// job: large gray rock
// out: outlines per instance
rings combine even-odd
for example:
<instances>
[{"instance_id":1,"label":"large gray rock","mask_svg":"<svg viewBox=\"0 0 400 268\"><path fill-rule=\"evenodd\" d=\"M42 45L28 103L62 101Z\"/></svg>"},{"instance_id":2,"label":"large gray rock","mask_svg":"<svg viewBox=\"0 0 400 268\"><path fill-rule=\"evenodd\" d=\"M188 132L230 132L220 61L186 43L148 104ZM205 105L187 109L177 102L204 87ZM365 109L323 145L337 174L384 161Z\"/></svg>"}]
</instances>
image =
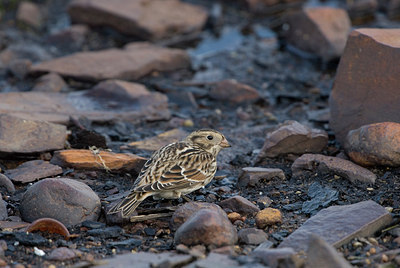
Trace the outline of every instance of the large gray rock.
<instances>
[{"instance_id":1,"label":"large gray rock","mask_svg":"<svg viewBox=\"0 0 400 268\"><path fill-rule=\"evenodd\" d=\"M63 178L50 178L39 181L29 188L23 195L20 206L20 211L22 218L26 221L31 222L37 219L46 217L58 220L64 224L69 226L78 224L86 220L92 220L96 221L98 219L101 209L100 199L90 187L83 183L71 179Z\"/></svg>"},{"instance_id":2,"label":"large gray rock","mask_svg":"<svg viewBox=\"0 0 400 268\"><path fill-rule=\"evenodd\" d=\"M279 246L279 248L290 247L298 251L306 251L312 234L316 234L327 242L335 247L339 247L357 237L363 237L371 235L385 226L391 223L392 218L389 212L383 207L373 201L369 200L350 205L332 206L322 210L308 220L298 229L286 238Z\"/></svg>"},{"instance_id":3,"label":"large gray rock","mask_svg":"<svg viewBox=\"0 0 400 268\"><path fill-rule=\"evenodd\" d=\"M54 124L46 122L28 120L24 120L14 116L4 114L0 114L0 153L24 153L29 154L49 151L63 149L66 141L66 127L62 125ZM13 103L7 103L0 94L0 113L3 112L1 108L1 102L5 106L12 107Z\"/></svg>"},{"instance_id":4,"label":"large gray rock","mask_svg":"<svg viewBox=\"0 0 400 268\"><path fill-rule=\"evenodd\" d=\"M94 26L109 26L125 34L134 35L147 40L154 40L171 37L181 34L186 34L199 32L205 23L207 18L207 13L201 7L175 0L133 0L129 1L123 0L75 0L70 3L68 11L72 21L76 23L82 23Z\"/></svg>"},{"instance_id":5,"label":"large gray rock","mask_svg":"<svg viewBox=\"0 0 400 268\"><path fill-rule=\"evenodd\" d=\"M51 72L57 73L64 77L70 77L78 80L95 81L110 79L136 80L155 71L162 72L185 68L190 66L190 60L188 55L184 50L165 48L143 42L129 43L122 49L118 49L114 48L100 51L81 52L37 64L30 69L30 72L35 75Z\"/></svg>"}]
</instances>

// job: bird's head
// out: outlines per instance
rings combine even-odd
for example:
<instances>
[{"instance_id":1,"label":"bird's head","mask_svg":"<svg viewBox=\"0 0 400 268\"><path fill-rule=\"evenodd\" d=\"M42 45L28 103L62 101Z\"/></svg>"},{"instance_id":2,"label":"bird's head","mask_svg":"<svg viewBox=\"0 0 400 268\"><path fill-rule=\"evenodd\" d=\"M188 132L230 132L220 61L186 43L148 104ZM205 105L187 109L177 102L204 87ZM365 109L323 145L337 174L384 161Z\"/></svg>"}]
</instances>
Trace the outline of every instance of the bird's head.
<instances>
[{"instance_id":1,"label":"bird's head","mask_svg":"<svg viewBox=\"0 0 400 268\"><path fill-rule=\"evenodd\" d=\"M203 129L192 132L189 136L186 137L185 141L191 144L197 145L198 146L215 156L219 153L221 149L226 148L231 146L228 142L223 134L215 130L207 129Z\"/></svg>"}]
</instances>

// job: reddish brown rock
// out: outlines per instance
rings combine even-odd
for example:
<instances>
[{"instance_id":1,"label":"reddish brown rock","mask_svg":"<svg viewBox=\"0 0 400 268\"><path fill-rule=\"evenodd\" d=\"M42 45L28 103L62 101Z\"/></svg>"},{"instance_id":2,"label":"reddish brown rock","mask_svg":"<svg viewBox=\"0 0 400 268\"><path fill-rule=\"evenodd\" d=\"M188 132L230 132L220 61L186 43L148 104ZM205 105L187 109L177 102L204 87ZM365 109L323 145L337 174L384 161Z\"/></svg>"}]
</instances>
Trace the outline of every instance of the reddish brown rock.
<instances>
[{"instance_id":1,"label":"reddish brown rock","mask_svg":"<svg viewBox=\"0 0 400 268\"><path fill-rule=\"evenodd\" d=\"M220 202L219 205L225 210L230 210L230 211L239 213L239 214L247 216L247 215L251 215L259 211L260 209L255 205L245 198L241 196L234 196L232 197L227 199Z\"/></svg>"},{"instance_id":2,"label":"reddish brown rock","mask_svg":"<svg viewBox=\"0 0 400 268\"><path fill-rule=\"evenodd\" d=\"M70 238L70 234L67 228L60 222L54 219L50 218L41 218L37 220L36 220L29 225L26 229L26 232L34 232L38 231L50 233L54 233L58 234L62 236L67 240Z\"/></svg>"},{"instance_id":3,"label":"reddish brown rock","mask_svg":"<svg viewBox=\"0 0 400 268\"><path fill-rule=\"evenodd\" d=\"M178 208L174 213L171 219L170 224L171 229L174 230L178 229L181 225L185 222L195 213L202 209L206 209L215 211L219 213L226 213L219 206L214 204L201 202L189 202Z\"/></svg>"},{"instance_id":4,"label":"reddish brown rock","mask_svg":"<svg viewBox=\"0 0 400 268\"><path fill-rule=\"evenodd\" d=\"M138 174L140 171L147 159L133 154L123 153L116 153L105 151L96 152L91 150L79 149L81 150L68 150L58 151L54 152L53 158L51 159L51 163L55 164L62 167L67 167L76 169L93 170L125 171L135 170Z\"/></svg>"},{"instance_id":5,"label":"reddish brown rock","mask_svg":"<svg viewBox=\"0 0 400 268\"><path fill-rule=\"evenodd\" d=\"M169 119L170 115L168 107L168 100L166 96L160 93L154 92L148 92L142 85L118 80L103 81L90 90L67 93L69 94L46 92L22 92L0 93L0 113L11 113L15 116L25 119L41 120L66 124L68 124L71 116L79 117L83 116L94 122L108 122L114 120L123 120L132 122L162 120Z\"/></svg>"},{"instance_id":6,"label":"reddish brown rock","mask_svg":"<svg viewBox=\"0 0 400 268\"><path fill-rule=\"evenodd\" d=\"M86 220L97 220L100 214L101 206L99 198L91 188L85 184L71 179L63 178L52 178L39 181L29 188L23 195L20 206L20 212L23 220L30 222L40 218L53 218L68 226L75 225Z\"/></svg>"},{"instance_id":7,"label":"reddish brown rock","mask_svg":"<svg viewBox=\"0 0 400 268\"><path fill-rule=\"evenodd\" d=\"M361 127L348 133L344 146L347 154L353 162L355 162L363 166L374 166L378 165L389 166L400 166L400 123L385 122L383 123L379 123L367 125Z\"/></svg>"},{"instance_id":8,"label":"reddish brown rock","mask_svg":"<svg viewBox=\"0 0 400 268\"><path fill-rule=\"evenodd\" d=\"M348 15L346 11L338 8L322 7L317 7L315 8L306 8L300 11L289 13L284 17L284 21L287 23L288 27L283 30L282 34L288 43L299 49L316 55L326 61L340 57L344 49L348 35L351 29L351 23Z\"/></svg>"},{"instance_id":9,"label":"reddish brown rock","mask_svg":"<svg viewBox=\"0 0 400 268\"><path fill-rule=\"evenodd\" d=\"M154 40L166 38L181 34L195 33L200 31L207 19L207 13L200 7L196 6L176 0L171 0L167 1L163 0L135 0L131 1L121 0L73 0L69 6L69 13L73 22L88 24L94 26L109 26L127 35L134 35L147 40Z\"/></svg>"},{"instance_id":10,"label":"reddish brown rock","mask_svg":"<svg viewBox=\"0 0 400 268\"><path fill-rule=\"evenodd\" d=\"M242 168L242 172L238 179L238 182L239 186L244 187L251 186L255 186L261 181L267 181L273 178L277 177L282 180L285 180L286 178L284 173L283 170L277 168L273 168L251 167L244 167L246 168Z\"/></svg>"},{"instance_id":11,"label":"reddish brown rock","mask_svg":"<svg viewBox=\"0 0 400 268\"><path fill-rule=\"evenodd\" d=\"M51 92L60 92L67 89L68 87L64 80L63 81L62 77L55 73L50 73L40 77L37 81L37 82L32 89L32 91Z\"/></svg>"},{"instance_id":12,"label":"reddish brown rock","mask_svg":"<svg viewBox=\"0 0 400 268\"><path fill-rule=\"evenodd\" d=\"M339 247L357 237L362 237L369 236L392 222L392 218L389 212L383 207L371 200L350 205L332 206L322 210L308 220L298 229L286 238L279 246L279 248L286 247L291 247L297 251L306 251L312 234L316 234L327 242L335 247Z\"/></svg>"},{"instance_id":13,"label":"reddish brown rock","mask_svg":"<svg viewBox=\"0 0 400 268\"><path fill-rule=\"evenodd\" d=\"M15 169L6 170L5 174L9 177L12 181L22 183L27 183L32 182L36 180L48 177L56 176L57 175L62 174L63 171L61 167L56 165L50 164L49 162L41 160L31 160L33 161L28 161L22 164Z\"/></svg>"},{"instance_id":14,"label":"reddish brown rock","mask_svg":"<svg viewBox=\"0 0 400 268\"><path fill-rule=\"evenodd\" d=\"M40 28L42 23L42 15L39 8L36 4L31 2L24 1L19 4L16 16L17 20L22 23L26 24L34 28Z\"/></svg>"},{"instance_id":15,"label":"reddish brown rock","mask_svg":"<svg viewBox=\"0 0 400 268\"><path fill-rule=\"evenodd\" d=\"M312 129L303 125L296 121L287 121L280 125L278 129L272 132L268 133L264 144L257 158L258 162L267 157L270 158L288 154L300 154L314 152L321 152L326 147L328 140L328 135L325 131L317 129Z\"/></svg>"},{"instance_id":16,"label":"reddish brown rock","mask_svg":"<svg viewBox=\"0 0 400 268\"><path fill-rule=\"evenodd\" d=\"M174 239L176 245L181 243L189 246L201 244L207 246L213 245L219 247L227 245L234 245L237 241L237 234L235 229L229 220L225 212L223 212L207 209L201 209L190 217L190 218L177 229Z\"/></svg>"},{"instance_id":17,"label":"reddish brown rock","mask_svg":"<svg viewBox=\"0 0 400 268\"><path fill-rule=\"evenodd\" d=\"M400 99L399 88L400 78L397 71L400 61L400 40L397 38L400 34L400 29L357 29L351 33L344 52L338 67L335 80L330 97L330 104L331 116L330 125L335 134L338 141L343 144L347 135L348 131L355 129L368 124L382 122L400 122Z\"/></svg>"},{"instance_id":18,"label":"reddish brown rock","mask_svg":"<svg viewBox=\"0 0 400 268\"><path fill-rule=\"evenodd\" d=\"M350 161L336 157L327 156L318 154L304 154L304 155L296 159L291 168L293 176L301 176L307 174L306 172L309 171L315 172L315 170L322 173L333 173L345 178L353 182L359 181L367 183L374 183L376 179L376 175L369 170L355 164Z\"/></svg>"},{"instance_id":19,"label":"reddish brown rock","mask_svg":"<svg viewBox=\"0 0 400 268\"><path fill-rule=\"evenodd\" d=\"M280 223L282 223L282 216L281 212L277 209L271 208L265 208L257 213L256 218L256 223L258 228L263 229L268 226Z\"/></svg>"},{"instance_id":20,"label":"reddish brown rock","mask_svg":"<svg viewBox=\"0 0 400 268\"><path fill-rule=\"evenodd\" d=\"M66 127L62 125L59 125L46 122L25 120L10 115L2 114L0 117L0 153L26 153L28 154L62 149L64 147L66 139ZM5 105L13 105L9 103Z\"/></svg>"},{"instance_id":21,"label":"reddish brown rock","mask_svg":"<svg viewBox=\"0 0 400 268\"><path fill-rule=\"evenodd\" d=\"M229 102L233 104L245 103L254 102L258 100L260 96L257 90L245 84L240 83L233 79L228 80L224 80L216 83L212 88L209 94L211 98L221 101L225 102Z\"/></svg>"},{"instance_id":22,"label":"reddish brown rock","mask_svg":"<svg viewBox=\"0 0 400 268\"><path fill-rule=\"evenodd\" d=\"M142 150L153 151L157 150L163 146L171 143L179 141L185 138L189 133L180 129L173 129L168 131L167 131L160 134L154 137L149 138L141 141L137 141L129 143L128 146L131 146Z\"/></svg>"},{"instance_id":23,"label":"reddish brown rock","mask_svg":"<svg viewBox=\"0 0 400 268\"><path fill-rule=\"evenodd\" d=\"M154 71L163 72L189 67L190 61L188 54L184 50L165 48L143 42L129 43L122 49L115 49L115 48L99 51L81 52L33 65L30 71L34 75L52 72L57 73L64 77L70 77L78 80L95 81L110 79L136 80Z\"/></svg>"}]
</instances>

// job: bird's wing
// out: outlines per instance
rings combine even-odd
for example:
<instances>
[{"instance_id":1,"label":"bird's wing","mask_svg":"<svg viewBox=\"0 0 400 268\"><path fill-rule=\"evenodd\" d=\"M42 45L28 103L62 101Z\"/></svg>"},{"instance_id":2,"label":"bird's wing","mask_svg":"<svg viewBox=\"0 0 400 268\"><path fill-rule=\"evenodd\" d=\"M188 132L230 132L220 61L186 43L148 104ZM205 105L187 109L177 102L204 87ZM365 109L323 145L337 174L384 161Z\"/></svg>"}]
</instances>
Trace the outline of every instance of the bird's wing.
<instances>
[{"instance_id":1,"label":"bird's wing","mask_svg":"<svg viewBox=\"0 0 400 268\"><path fill-rule=\"evenodd\" d=\"M153 159L144 174L146 174L134 188L134 192L157 192L167 190L176 190L190 188L203 183L211 176L214 175L215 169L214 161L215 163L215 158L209 153L201 149L185 146L179 146L179 144L171 148L167 148L167 151L159 154L157 159ZM168 157L173 151L174 155L170 157Z\"/></svg>"}]
</instances>

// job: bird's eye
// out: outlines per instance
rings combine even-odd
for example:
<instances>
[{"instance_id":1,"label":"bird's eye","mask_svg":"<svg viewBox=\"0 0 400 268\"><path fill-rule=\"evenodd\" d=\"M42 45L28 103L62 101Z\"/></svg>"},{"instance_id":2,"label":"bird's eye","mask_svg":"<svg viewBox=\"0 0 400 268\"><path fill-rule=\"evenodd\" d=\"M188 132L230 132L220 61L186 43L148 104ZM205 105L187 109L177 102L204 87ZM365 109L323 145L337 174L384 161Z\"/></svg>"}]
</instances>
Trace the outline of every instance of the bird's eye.
<instances>
[{"instance_id":1,"label":"bird's eye","mask_svg":"<svg viewBox=\"0 0 400 268\"><path fill-rule=\"evenodd\" d=\"M213 136L209 135L207 137L208 140L213 140Z\"/></svg>"}]
</instances>

